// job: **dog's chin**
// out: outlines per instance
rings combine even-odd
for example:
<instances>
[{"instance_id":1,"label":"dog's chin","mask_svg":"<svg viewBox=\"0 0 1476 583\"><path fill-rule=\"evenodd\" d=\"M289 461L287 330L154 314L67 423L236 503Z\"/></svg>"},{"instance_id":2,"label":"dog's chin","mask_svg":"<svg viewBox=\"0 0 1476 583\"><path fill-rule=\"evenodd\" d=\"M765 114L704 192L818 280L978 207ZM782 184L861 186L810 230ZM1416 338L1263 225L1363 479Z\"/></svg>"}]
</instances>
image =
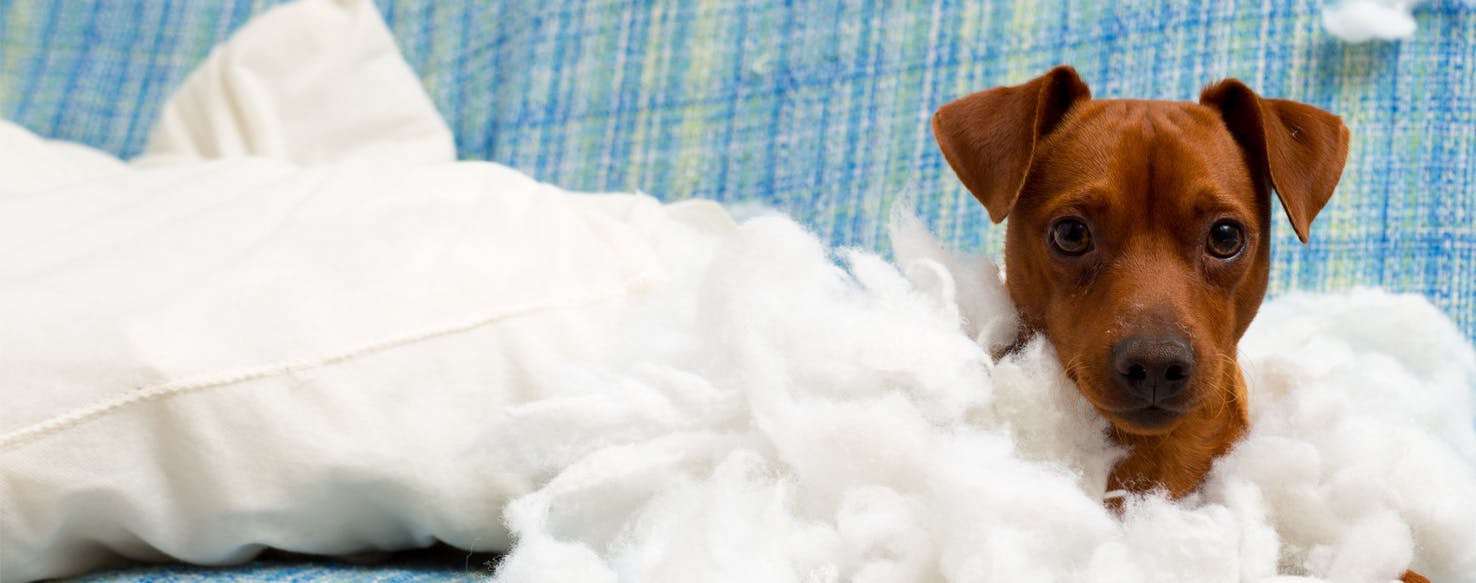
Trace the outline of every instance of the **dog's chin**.
<instances>
[{"instance_id":1,"label":"dog's chin","mask_svg":"<svg viewBox=\"0 0 1476 583\"><path fill-rule=\"evenodd\" d=\"M1148 406L1143 408L1114 411L1101 411L1117 430L1130 435L1151 436L1161 435L1171 432L1185 416L1183 412L1163 408L1155 406Z\"/></svg>"},{"instance_id":2,"label":"dog's chin","mask_svg":"<svg viewBox=\"0 0 1476 583\"><path fill-rule=\"evenodd\" d=\"M1166 403L1152 404L1135 400L1126 401L1117 393L1098 391L1102 385L1092 383L1094 377L1085 371L1068 371L1068 375L1077 385L1090 404L1120 432L1131 435L1148 436L1162 435L1170 432L1179 425L1194 404L1192 398L1180 399ZM1194 394L1191 388L1185 395Z\"/></svg>"}]
</instances>

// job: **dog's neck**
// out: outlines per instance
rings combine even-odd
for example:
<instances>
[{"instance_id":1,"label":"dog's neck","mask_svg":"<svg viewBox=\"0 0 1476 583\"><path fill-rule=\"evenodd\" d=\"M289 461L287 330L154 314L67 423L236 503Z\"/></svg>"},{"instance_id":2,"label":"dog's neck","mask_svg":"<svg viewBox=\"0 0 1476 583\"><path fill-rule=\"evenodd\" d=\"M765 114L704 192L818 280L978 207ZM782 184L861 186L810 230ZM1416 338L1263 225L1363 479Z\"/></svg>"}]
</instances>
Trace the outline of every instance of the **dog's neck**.
<instances>
[{"instance_id":1,"label":"dog's neck","mask_svg":"<svg viewBox=\"0 0 1476 583\"><path fill-rule=\"evenodd\" d=\"M1226 365L1220 393L1225 399L1204 403L1187 414L1180 424L1168 433L1150 436L1130 434L1113 427L1108 432L1112 438L1129 449L1127 457L1118 463L1110 474L1107 489L1140 493L1162 488L1173 498L1185 496L1196 489L1210 469L1215 458L1225 453L1245 432L1249 424L1246 403L1246 387L1238 365L1232 362Z\"/></svg>"}]
</instances>

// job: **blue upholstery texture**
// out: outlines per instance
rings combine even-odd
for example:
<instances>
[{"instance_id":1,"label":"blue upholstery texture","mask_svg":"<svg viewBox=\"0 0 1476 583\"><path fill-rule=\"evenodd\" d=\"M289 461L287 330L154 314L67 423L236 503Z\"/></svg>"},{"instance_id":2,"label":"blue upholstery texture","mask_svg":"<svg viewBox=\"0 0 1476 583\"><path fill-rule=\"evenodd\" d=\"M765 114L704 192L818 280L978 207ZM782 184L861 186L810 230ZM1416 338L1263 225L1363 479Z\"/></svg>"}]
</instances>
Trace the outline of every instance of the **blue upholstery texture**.
<instances>
[{"instance_id":1,"label":"blue upholstery texture","mask_svg":"<svg viewBox=\"0 0 1476 583\"><path fill-rule=\"evenodd\" d=\"M1348 45L1321 30L1319 0L1257 1L1038 0L1006 2L699 2L382 0L380 9L456 136L461 157L499 161L565 187L595 191L638 190L669 200L697 197L762 204L789 212L834 244L886 251L886 212L899 201L912 206L952 247L998 253L1003 236L955 179L933 145L928 120L936 106L975 90L1023 81L1058 63L1074 64L1099 97L1195 99L1201 86L1222 77L1239 77L1264 95L1305 101L1342 115L1354 134L1349 163L1337 196L1314 225L1311 245L1299 246L1287 224L1277 224L1272 292L1376 286L1426 295L1476 338L1476 5L1457 0L1435 0L1415 13L1422 29L1409 41ZM44 135L83 142L126 156L139 152L163 101L214 45L272 2L240 0L0 0L0 114Z\"/></svg>"},{"instance_id":2,"label":"blue upholstery texture","mask_svg":"<svg viewBox=\"0 0 1476 583\"><path fill-rule=\"evenodd\" d=\"M928 120L939 105L975 90L1024 81L1061 62L1074 65L1097 96L1195 100L1201 87L1220 78L1239 77L1263 95L1304 101L1341 115L1353 133L1350 155L1339 191L1313 226L1311 244L1301 246L1284 220L1275 225L1272 293L1371 286L1425 295L1476 339L1476 5L1459 0L1431 0L1415 12L1420 29L1412 40L1350 45L1331 37L1319 24L1323 0L998 0L982 2L857 0L734 2L715 0L485 0L379 0L380 7L405 54L455 134L461 158L495 160L570 189L646 192L668 201L696 197L781 208L836 245L887 251L887 214L894 205L909 205L953 248L999 254L1003 232L956 180L935 147ZM45 136L83 142L126 157L139 153L166 97L217 43L274 2L258 0L0 0L0 114Z\"/></svg>"},{"instance_id":3,"label":"blue upholstery texture","mask_svg":"<svg viewBox=\"0 0 1476 583\"><path fill-rule=\"evenodd\" d=\"M99 572L71 579L77 583L151 583L200 583L282 581L302 582L315 581L342 583L471 583L488 580L495 567L496 556L484 554L470 554L446 547L433 548L406 552L378 561L355 564L308 557L273 555L236 567L211 567L187 565L140 565Z\"/></svg>"}]
</instances>

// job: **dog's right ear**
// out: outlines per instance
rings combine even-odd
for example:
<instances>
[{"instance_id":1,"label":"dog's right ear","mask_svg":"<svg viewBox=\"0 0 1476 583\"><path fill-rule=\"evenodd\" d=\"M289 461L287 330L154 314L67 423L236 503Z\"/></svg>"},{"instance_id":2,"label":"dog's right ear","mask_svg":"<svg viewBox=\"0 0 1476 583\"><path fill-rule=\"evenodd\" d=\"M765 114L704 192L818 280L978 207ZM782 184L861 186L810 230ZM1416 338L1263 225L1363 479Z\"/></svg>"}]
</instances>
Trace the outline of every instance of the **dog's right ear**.
<instances>
[{"instance_id":1,"label":"dog's right ear","mask_svg":"<svg viewBox=\"0 0 1476 583\"><path fill-rule=\"evenodd\" d=\"M961 181L986 208L993 222L998 223L1007 216L1017 200L1031 166L1037 141L1053 129L1074 104L1090 99L1090 91L1071 67L1062 65L1053 69L1044 75L1021 85L996 88L972 94L942 106L933 117L932 124L936 140L945 158Z\"/></svg>"}]
</instances>

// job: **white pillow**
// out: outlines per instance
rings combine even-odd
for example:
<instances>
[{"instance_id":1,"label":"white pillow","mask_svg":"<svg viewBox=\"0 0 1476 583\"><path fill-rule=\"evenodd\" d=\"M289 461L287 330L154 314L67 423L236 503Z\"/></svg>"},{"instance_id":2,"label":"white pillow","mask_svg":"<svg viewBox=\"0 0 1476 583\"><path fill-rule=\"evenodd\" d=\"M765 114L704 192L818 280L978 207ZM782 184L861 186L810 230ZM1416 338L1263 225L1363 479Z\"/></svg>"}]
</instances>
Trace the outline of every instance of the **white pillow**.
<instances>
[{"instance_id":1,"label":"white pillow","mask_svg":"<svg viewBox=\"0 0 1476 583\"><path fill-rule=\"evenodd\" d=\"M256 156L309 164L353 157L425 162L452 161L455 156L454 139L414 72L404 60L382 19L370 0L307 0L266 12L253 19L191 74L161 113L141 162Z\"/></svg>"},{"instance_id":2,"label":"white pillow","mask_svg":"<svg viewBox=\"0 0 1476 583\"><path fill-rule=\"evenodd\" d=\"M673 213L644 195L573 195L493 163L453 162L449 136L369 2L310 0L271 11L215 53L168 106L147 157L131 166L82 148L45 142L10 123L0 126L0 323L0 580L20 581L79 573L122 557L220 564L247 560L264 547L328 554L422 546L438 540L473 550L507 549L509 537L497 517L506 501L528 489L533 476L502 471L474 446L495 411L534 397L530 375L550 364L599 352L630 293L663 281L663 269L651 248ZM706 207L681 211L723 229L722 212Z\"/></svg>"}]
</instances>

